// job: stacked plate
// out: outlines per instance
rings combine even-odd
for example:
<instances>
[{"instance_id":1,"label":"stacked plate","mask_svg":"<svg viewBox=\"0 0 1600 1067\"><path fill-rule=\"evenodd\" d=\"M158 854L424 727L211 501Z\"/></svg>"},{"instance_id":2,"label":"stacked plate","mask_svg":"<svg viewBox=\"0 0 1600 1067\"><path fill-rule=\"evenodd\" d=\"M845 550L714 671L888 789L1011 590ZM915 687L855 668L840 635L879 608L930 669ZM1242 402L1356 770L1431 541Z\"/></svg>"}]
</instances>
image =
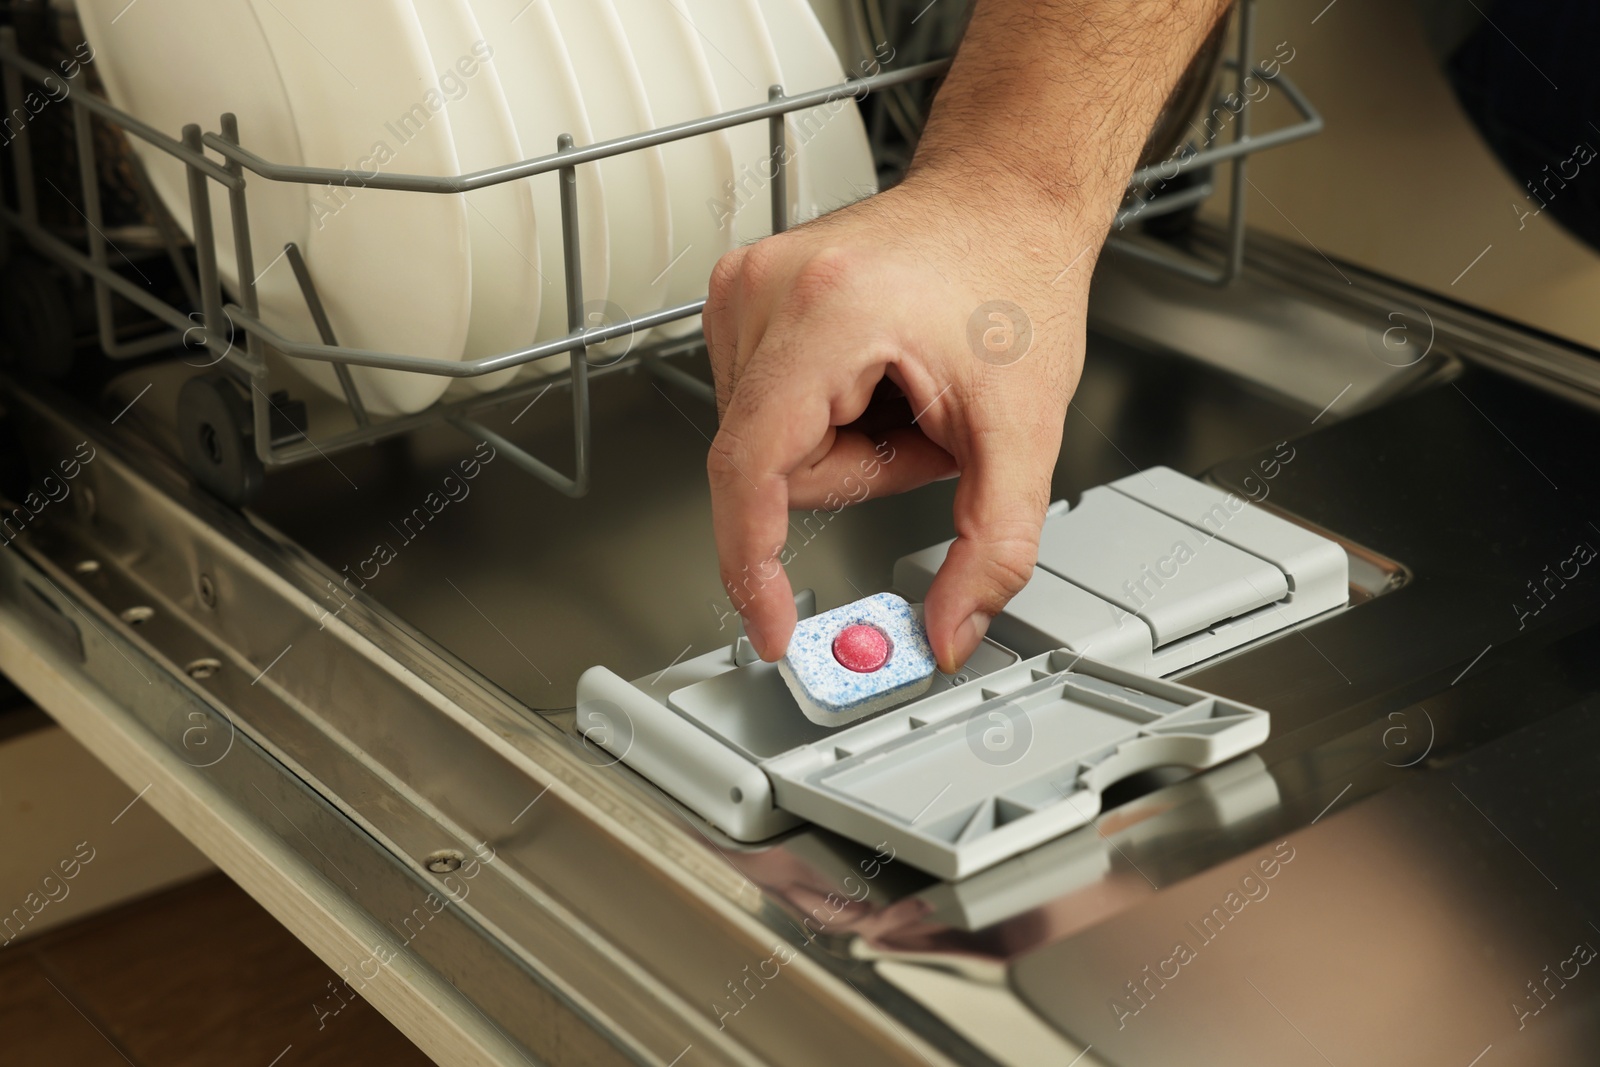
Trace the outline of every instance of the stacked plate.
<instances>
[{"instance_id":1,"label":"stacked plate","mask_svg":"<svg viewBox=\"0 0 1600 1067\"><path fill-rule=\"evenodd\" d=\"M79 12L111 102L175 137L189 122L214 130L223 111L238 115L241 143L271 161L342 169L350 178L336 186L276 183L246 173L253 276L264 322L288 338L314 342L320 339L283 250L287 241L299 245L340 345L430 357L471 360L557 337L568 330L558 177L551 173L451 196L372 189L362 179L382 173L461 175L551 153L564 132L584 146L763 102L772 83L796 93L844 81L841 65L807 0L370 0L358 6L302 0L78 0ZM731 247L771 232L768 124L759 122L608 158L577 168L584 309L591 326L698 299L716 260ZM789 221L801 221L876 191L865 129L853 100L790 117ZM412 413L436 402L453 380L440 376L353 367L361 398L374 414ZM158 196L185 229L191 221L186 170L174 156L134 140ZM225 190L210 182L221 277L235 295L241 282ZM556 359L457 382L455 391L486 390L566 365ZM294 359L296 370L333 395L342 395L332 365ZM690 320L660 329L672 337L694 330ZM640 340L636 337L605 346L606 359Z\"/></svg>"}]
</instances>

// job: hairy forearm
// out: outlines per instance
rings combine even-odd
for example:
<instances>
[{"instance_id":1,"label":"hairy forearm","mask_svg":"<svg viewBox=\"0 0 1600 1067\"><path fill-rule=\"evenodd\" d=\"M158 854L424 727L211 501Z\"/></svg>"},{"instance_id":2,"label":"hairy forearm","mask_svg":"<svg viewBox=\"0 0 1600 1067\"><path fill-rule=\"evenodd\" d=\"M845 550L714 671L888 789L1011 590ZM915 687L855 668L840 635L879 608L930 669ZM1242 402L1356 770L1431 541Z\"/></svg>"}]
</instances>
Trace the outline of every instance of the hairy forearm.
<instances>
[{"instance_id":1,"label":"hairy forearm","mask_svg":"<svg viewBox=\"0 0 1600 1067\"><path fill-rule=\"evenodd\" d=\"M1194 54L1229 6L1229 0L979 0L952 68L938 94L908 180L925 187L947 188L959 197L973 194L1015 199L1050 214L1059 233L1103 237L1153 124Z\"/></svg>"}]
</instances>

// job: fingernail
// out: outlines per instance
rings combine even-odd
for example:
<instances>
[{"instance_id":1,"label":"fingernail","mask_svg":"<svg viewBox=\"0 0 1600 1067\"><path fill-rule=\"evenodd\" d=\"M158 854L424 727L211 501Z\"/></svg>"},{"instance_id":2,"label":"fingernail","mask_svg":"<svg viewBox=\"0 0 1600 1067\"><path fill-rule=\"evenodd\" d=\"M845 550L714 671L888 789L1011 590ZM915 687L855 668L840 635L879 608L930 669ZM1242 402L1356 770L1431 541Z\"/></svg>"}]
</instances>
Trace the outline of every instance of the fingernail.
<instances>
[{"instance_id":1,"label":"fingernail","mask_svg":"<svg viewBox=\"0 0 1600 1067\"><path fill-rule=\"evenodd\" d=\"M961 667L978 647L989 627L992 617L982 612L975 612L956 629L953 641L953 661L947 674Z\"/></svg>"}]
</instances>

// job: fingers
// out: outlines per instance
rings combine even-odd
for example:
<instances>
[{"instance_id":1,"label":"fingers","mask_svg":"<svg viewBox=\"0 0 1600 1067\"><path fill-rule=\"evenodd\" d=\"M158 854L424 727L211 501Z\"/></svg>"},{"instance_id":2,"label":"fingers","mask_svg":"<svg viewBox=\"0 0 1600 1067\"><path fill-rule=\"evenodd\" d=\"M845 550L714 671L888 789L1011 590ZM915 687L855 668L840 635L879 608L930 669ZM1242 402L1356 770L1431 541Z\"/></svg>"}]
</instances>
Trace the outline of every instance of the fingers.
<instances>
[{"instance_id":1,"label":"fingers","mask_svg":"<svg viewBox=\"0 0 1600 1067\"><path fill-rule=\"evenodd\" d=\"M712 494L712 515L722 583L731 604L744 620L746 633L759 656L771 662L783 654L796 621L792 590L782 567L782 551L787 538L788 489L782 468L783 458L775 454L762 455L743 445L736 431L730 434L726 428L718 433L708 454L707 468Z\"/></svg>"},{"instance_id":2,"label":"fingers","mask_svg":"<svg viewBox=\"0 0 1600 1067\"><path fill-rule=\"evenodd\" d=\"M930 482L954 476L958 471L954 458L914 427L901 427L873 435L849 429L839 429L825 455L794 471L789 477L789 506L795 510L821 508L836 512L848 504L860 503L871 497L881 497L915 489Z\"/></svg>"},{"instance_id":3,"label":"fingers","mask_svg":"<svg viewBox=\"0 0 1600 1067\"><path fill-rule=\"evenodd\" d=\"M791 509L837 511L873 496L901 492L956 473L955 459L912 426L892 430L875 439L856 431L834 429L831 415L839 404L828 402L845 384L801 379L799 368L778 380L754 360L745 387L735 394L708 457L713 517L723 585L758 655L770 662L784 655L796 621L791 586L783 569ZM817 366L815 362L801 361L800 368Z\"/></svg>"},{"instance_id":4,"label":"fingers","mask_svg":"<svg viewBox=\"0 0 1600 1067\"><path fill-rule=\"evenodd\" d=\"M962 474L954 505L956 537L926 597L925 617L929 638L941 670L955 671L978 647L992 618L1026 585L1036 560L1056 451L1017 434L982 437Z\"/></svg>"},{"instance_id":5,"label":"fingers","mask_svg":"<svg viewBox=\"0 0 1600 1067\"><path fill-rule=\"evenodd\" d=\"M708 283L707 300L702 312L702 325L716 390L716 404L719 417L724 414L738 376L738 344L742 288L740 278L747 247L734 248L721 257L714 267Z\"/></svg>"},{"instance_id":6,"label":"fingers","mask_svg":"<svg viewBox=\"0 0 1600 1067\"><path fill-rule=\"evenodd\" d=\"M889 375L885 374L875 387L867 406L861 416L848 425L848 429L859 431L875 439L881 439L887 431L912 425L913 411L908 400Z\"/></svg>"},{"instance_id":7,"label":"fingers","mask_svg":"<svg viewBox=\"0 0 1600 1067\"><path fill-rule=\"evenodd\" d=\"M842 331L816 327L829 318L821 305L806 322L767 330L757 341L748 336L754 318L766 322L764 307L756 307L747 292L734 324L719 315L712 329L721 344L724 329L738 329L738 367L731 387L719 376L719 391L727 391L722 424L708 457L714 527L724 588L745 622L746 631L758 655L771 662L783 656L796 621L791 588L782 568L794 474L830 460L839 439L835 426L852 420L864 412L882 372L865 349L840 355L835 337L862 335L863 329ZM853 433L843 446L853 454L871 452L865 438ZM729 284L740 288L751 281L745 274ZM748 253L742 269L752 268Z\"/></svg>"},{"instance_id":8,"label":"fingers","mask_svg":"<svg viewBox=\"0 0 1600 1067\"><path fill-rule=\"evenodd\" d=\"M791 586L784 570L791 508L836 511L871 496L897 493L962 472L955 503L957 538L927 597L925 620L941 668L953 671L973 653L994 615L1026 584L1035 561L1060 434L1048 434L1043 391L1007 390L1005 395L974 395L964 352L955 361L904 340L953 336L944 320L950 302L925 300L886 323L880 309L895 305L897 274L886 274L860 249L808 248L769 240L725 256L714 272L704 318L716 381L721 427L706 460L722 583L758 655L770 662L784 655L796 622ZM887 375L896 389L880 388Z\"/></svg>"},{"instance_id":9,"label":"fingers","mask_svg":"<svg viewBox=\"0 0 1600 1067\"><path fill-rule=\"evenodd\" d=\"M830 431L828 385L802 364L782 374L756 366L730 400L725 418L708 454L707 466L712 500L712 516L724 589L745 622L746 632L759 656L770 662L782 657L796 621L791 587L781 565L788 532L789 478Z\"/></svg>"},{"instance_id":10,"label":"fingers","mask_svg":"<svg viewBox=\"0 0 1600 1067\"><path fill-rule=\"evenodd\" d=\"M774 235L754 244L736 248L723 255L713 269L708 285L707 303L701 316L712 366L719 418L726 414L744 369L764 339L773 305L791 289L790 271L794 269L794 253L781 246L783 235Z\"/></svg>"}]
</instances>

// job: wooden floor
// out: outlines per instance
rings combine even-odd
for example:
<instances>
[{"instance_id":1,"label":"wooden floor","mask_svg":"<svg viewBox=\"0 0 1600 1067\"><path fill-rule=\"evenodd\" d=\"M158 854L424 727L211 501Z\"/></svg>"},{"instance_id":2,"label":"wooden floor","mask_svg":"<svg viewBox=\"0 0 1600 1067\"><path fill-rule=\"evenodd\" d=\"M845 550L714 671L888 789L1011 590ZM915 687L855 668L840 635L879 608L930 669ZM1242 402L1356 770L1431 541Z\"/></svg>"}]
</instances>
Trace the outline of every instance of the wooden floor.
<instances>
[{"instance_id":1,"label":"wooden floor","mask_svg":"<svg viewBox=\"0 0 1600 1067\"><path fill-rule=\"evenodd\" d=\"M358 1064L424 1065L430 1062L370 1006L337 981L334 974L226 877L213 875L0 949L0 1065L65 1065L69 1067L215 1067L305 1067ZM318 1017L336 1004L335 989L350 1003L335 1014Z\"/></svg>"}]
</instances>

